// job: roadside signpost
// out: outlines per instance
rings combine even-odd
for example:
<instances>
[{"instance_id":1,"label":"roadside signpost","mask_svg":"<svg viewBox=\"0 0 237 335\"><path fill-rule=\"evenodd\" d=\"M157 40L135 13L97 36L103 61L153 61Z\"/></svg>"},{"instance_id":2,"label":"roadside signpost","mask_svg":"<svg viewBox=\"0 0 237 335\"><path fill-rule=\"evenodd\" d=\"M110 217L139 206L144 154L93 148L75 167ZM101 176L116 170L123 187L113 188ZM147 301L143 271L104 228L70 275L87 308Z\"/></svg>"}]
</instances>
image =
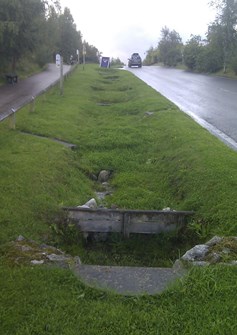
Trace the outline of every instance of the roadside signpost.
<instances>
[{"instance_id":1,"label":"roadside signpost","mask_svg":"<svg viewBox=\"0 0 237 335\"><path fill-rule=\"evenodd\" d=\"M101 67L105 68L109 68L110 66L110 57L101 57L100 66Z\"/></svg>"},{"instance_id":2,"label":"roadside signpost","mask_svg":"<svg viewBox=\"0 0 237 335\"><path fill-rule=\"evenodd\" d=\"M56 54L56 65L59 69L60 67L60 95L63 95L63 58L60 54Z\"/></svg>"},{"instance_id":3,"label":"roadside signpost","mask_svg":"<svg viewBox=\"0 0 237 335\"><path fill-rule=\"evenodd\" d=\"M58 67L59 69L61 61L61 57L60 54L56 54L56 67Z\"/></svg>"}]
</instances>

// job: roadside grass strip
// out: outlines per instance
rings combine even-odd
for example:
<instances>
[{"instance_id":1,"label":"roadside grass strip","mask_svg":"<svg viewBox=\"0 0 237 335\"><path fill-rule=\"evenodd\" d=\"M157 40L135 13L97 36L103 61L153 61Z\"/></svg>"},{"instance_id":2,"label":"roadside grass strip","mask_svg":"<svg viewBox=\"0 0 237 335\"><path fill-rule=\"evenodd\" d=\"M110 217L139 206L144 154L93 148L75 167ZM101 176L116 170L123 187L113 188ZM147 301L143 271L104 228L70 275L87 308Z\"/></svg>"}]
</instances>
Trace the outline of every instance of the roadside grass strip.
<instances>
[{"instance_id":1,"label":"roadside grass strip","mask_svg":"<svg viewBox=\"0 0 237 335\"><path fill-rule=\"evenodd\" d=\"M164 257L155 252L161 242L154 237L149 247L137 239L129 246L115 239L107 254L98 249L88 256L82 241L77 250L75 242L78 236L58 230L58 240L51 230L61 219L61 206L79 206L94 196L102 188L92 177L104 169L112 171L110 182L113 192L106 199L107 208L115 204L118 208L159 210L168 207L176 210L195 210L195 217L181 237L184 248L186 243L202 242L217 234L222 236L237 235L237 168L237 154L179 110L176 106L128 72L114 69L101 69L96 65L87 65L83 71L80 65L65 83L64 95L60 96L58 86L37 98L34 111L30 113L28 105L16 114L16 130L10 130L7 119L0 124L0 244L0 334L9 335L47 334L78 335L142 334L146 335L169 334L233 335L237 333L236 277L237 267L219 266L191 270L188 275L159 296L122 297L110 292L91 289L85 286L68 270L63 269L6 264L4 244L16 239L18 235L44 243L52 243L73 253L81 252L83 257L98 260L98 255L105 259L110 252L115 263L122 253L125 260L145 265L151 259ZM167 239L167 245L173 238L173 246L176 250L175 258L183 250L176 237L172 236ZM75 144L75 151L51 140L52 138ZM23 134L22 132L47 137L48 139Z\"/></svg>"}]
</instances>

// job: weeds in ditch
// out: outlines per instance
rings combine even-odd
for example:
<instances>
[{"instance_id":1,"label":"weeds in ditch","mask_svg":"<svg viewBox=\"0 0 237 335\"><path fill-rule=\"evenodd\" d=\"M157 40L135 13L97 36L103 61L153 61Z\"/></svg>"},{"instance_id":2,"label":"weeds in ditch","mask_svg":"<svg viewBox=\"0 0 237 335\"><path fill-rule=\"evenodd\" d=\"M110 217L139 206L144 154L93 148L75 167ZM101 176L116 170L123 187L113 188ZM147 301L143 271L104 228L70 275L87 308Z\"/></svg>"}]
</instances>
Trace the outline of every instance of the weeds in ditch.
<instances>
[{"instance_id":1,"label":"weeds in ditch","mask_svg":"<svg viewBox=\"0 0 237 335\"><path fill-rule=\"evenodd\" d=\"M74 256L80 255L81 262L85 264L124 266L164 267L172 267L175 261L198 241L198 237L193 234L188 233L188 235L183 231L177 231L156 235L130 234L129 239L125 238L119 233L90 233L86 234L79 231L74 224L63 222L51 225L52 233L52 238L55 246L60 247L68 253Z\"/></svg>"}]
</instances>

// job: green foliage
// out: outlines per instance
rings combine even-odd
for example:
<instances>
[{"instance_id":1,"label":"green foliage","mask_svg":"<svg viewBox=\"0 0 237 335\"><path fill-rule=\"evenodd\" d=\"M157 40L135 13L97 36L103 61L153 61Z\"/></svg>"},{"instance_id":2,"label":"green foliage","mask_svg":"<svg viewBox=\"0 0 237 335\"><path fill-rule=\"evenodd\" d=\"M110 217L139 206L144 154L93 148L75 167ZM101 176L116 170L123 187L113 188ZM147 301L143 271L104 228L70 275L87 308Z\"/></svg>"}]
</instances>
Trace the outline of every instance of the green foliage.
<instances>
[{"instance_id":1,"label":"green foliage","mask_svg":"<svg viewBox=\"0 0 237 335\"><path fill-rule=\"evenodd\" d=\"M203 220L199 220L195 219L197 220L193 220L187 224L187 228L185 232L187 238L191 238L191 240L195 240L204 241L207 239L207 236L210 236L210 228L211 230L210 224L209 224Z\"/></svg>"},{"instance_id":2,"label":"green foliage","mask_svg":"<svg viewBox=\"0 0 237 335\"><path fill-rule=\"evenodd\" d=\"M63 56L64 62L69 63L71 54L76 62L78 49L82 55L82 35L77 29L69 9L65 8L61 13L60 3L56 1L30 0L8 1L4 0L0 0L0 71L16 71L18 67L19 62L26 59L34 59L35 63L42 67L47 63L51 62L57 52ZM86 42L87 56L88 60L93 61L98 60L98 49Z\"/></svg>"},{"instance_id":3,"label":"green foliage","mask_svg":"<svg viewBox=\"0 0 237 335\"><path fill-rule=\"evenodd\" d=\"M110 64L112 65L110 66L119 67L123 67L124 65L124 63L118 58L114 59L116 58L112 58Z\"/></svg>"},{"instance_id":4,"label":"green foliage","mask_svg":"<svg viewBox=\"0 0 237 335\"><path fill-rule=\"evenodd\" d=\"M230 65L236 76L237 74L237 57L233 57L231 61L231 64Z\"/></svg>"},{"instance_id":5,"label":"green foliage","mask_svg":"<svg viewBox=\"0 0 237 335\"><path fill-rule=\"evenodd\" d=\"M224 48L223 31L223 27L219 24L216 22L215 22L208 26L207 40L209 45L215 53L219 55L222 59L222 62L224 62Z\"/></svg>"},{"instance_id":6,"label":"green foliage","mask_svg":"<svg viewBox=\"0 0 237 335\"><path fill-rule=\"evenodd\" d=\"M172 66L176 66L178 62L182 62L182 56L181 52L182 48L182 40L180 36L175 30L171 31L167 27L163 27L161 31L162 37L158 45L160 59L164 64L165 65Z\"/></svg>"},{"instance_id":7,"label":"green foliage","mask_svg":"<svg viewBox=\"0 0 237 335\"><path fill-rule=\"evenodd\" d=\"M211 73L218 72L222 67L225 74L230 66L233 68L233 60L236 56L237 50L237 35L236 30L237 4L235 0L214 0L209 3L217 12L215 21L210 23L206 35L206 39L202 40L200 36L190 35L191 37L183 47L179 34L175 31L170 31L170 29L166 27L162 28L161 33L161 39L156 48L151 47L147 52L144 64L149 65L153 64L158 61L163 62L164 65L173 66L177 66L179 62L184 62L188 69L193 71Z\"/></svg>"},{"instance_id":8,"label":"green foliage","mask_svg":"<svg viewBox=\"0 0 237 335\"><path fill-rule=\"evenodd\" d=\"M39 35L37 31L41 26L43 21L44 7L43 2L40 0L33 1L29 0L9 1L1 0L0 7L0 20L1 24L0 35L0 50L1 58L5 60L10 58L12 66L12 70L14 71L16 66L16 62L28 52L34 50L39 40Z\"/></svg>"},{"instance_id":9,"label":"green foliage","mask_svg":"<svg viewBox=\"0 0 237 335\"><path fill-rule=\"evenodd\" d=\"M152 65L158 62L159 59L158 50L152 47L151 46L147 52L146 51L146 56L143 62L144 65Z\"/></svg>"},{"instance_id":10,"label":"green foliage","mask_svg":"<svg viewBox=\"0 0 237 335\"><path fill-rule=\"evenodd\" d=\"M73 18L68 8L65 8L63 14L59 15L58 19L59 31L58 41L57 46L58 50L57 51L63 56L64 60L66 63L70 63L70 56L72 55L74 59L77 59L76 50L81 50L82 52L82 37L80 33L81 32L77 32L75 23Z\"/></svg>"},{"instance_id":11,"label":"green foliage","mask_svg":"<svg viewBox=\"0 0 237 335\"><path fill-rule=\"evenodd\" d=\"M219 59L222 59L222 66L225 73L226 70L231 61L231 59L236 52L237 48L236 37L237 37L236 32L237 3L233 0L217 0L211 2L211 5L217 9L217 13L215 21L209 26L207 35L208 41L212 48L213 53L217 53Z\"/></svg>"},{"instance_id":12,"label":"green foliage","mask_svg":"<svg viewBox=\"0 0 237 335\"><path fill-rule=\"evenodd\" d=\"M218 71L222 68L223 64L222 62L222 58L216 53L214 51L210 46L202 46L199 50L199 52L196 57L196 61L195 70L199 72L212 73L214 73Z\"/></svg>"},{"instance_id":13,"label":"green foliage","mask_svg":"<svg viewBox=\"0 0 237 335\"><path fill-rule=\"evenodd\" d=\"M237 4L235 0L215 0L217 1L212 1L212 6L217 8L217 17L216 15L215 25L221 30L222 36L221 36L224 50L223 51L226 57L229 57L236 46L236 28L237 8Z\"/></svg>"},{"instance_id":14,"label":"green foliage","mask_svg":"<svg viewBox=\"0 0 237 335\"><path fill-rule=\"evenodd\" d=\"M195 70L197 65L197 58L200 52L201 48L201 37L199 36L191 36L190 40L188 41L187 42L184 48L184 52L183 56L184 60L184 64L186 65L188 69L193 70Z\"/></svg>"},{"instance_id":15,"label":"green foliage","mask_svg":"<svg viewBox=\"0 0 237 335\"><path fill-rule=\"evenodd\" d=\"M212 73L216 72L221 69L223 64L222 59L216 50L213 46L213 44L207 44L202 40L200 36L192 36L190 40L186 44L184 48L184 63L188 69L199 72Z\"/></svg>"},{"instance_id":16,"label":"green foliage","mask_svg":"<svg viewBox=\"0 0 237 335\"><path fill-rule=\"evenodd\" d=\"M67 213L63 209L58 211L54 218L54 221L50 224L51 236L52 243L58 247L64 247L68 253L73 253L73 250L76 245L80 245L80 244L82 240L82 235L81 233L74 223L73 223L68 220ZM77 255L80 254L78 251L82 251L77 248ZM73 247L71 250L71 246Z\"/></svg>"}]
</instances>

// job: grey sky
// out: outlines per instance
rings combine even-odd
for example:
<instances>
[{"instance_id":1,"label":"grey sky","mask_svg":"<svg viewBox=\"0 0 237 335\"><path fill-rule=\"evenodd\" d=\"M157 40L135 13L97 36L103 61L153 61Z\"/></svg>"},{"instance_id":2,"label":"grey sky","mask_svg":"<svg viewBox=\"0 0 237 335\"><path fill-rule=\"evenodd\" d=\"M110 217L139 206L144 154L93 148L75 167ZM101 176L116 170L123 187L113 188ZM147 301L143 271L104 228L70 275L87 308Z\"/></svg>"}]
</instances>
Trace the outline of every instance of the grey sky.
<instances>
[{"instance_id":1,"label":"grey sky","mask_svg":"<svg viewBox=\"0 0 237 335\"><path fill-rule=\"evenodd\" d=\"M184 43L189 38L191 34L204 37L209 23L213 21L215 16L215 11L208 6L209 0L161 0L129 1L125 0L115 1L103 1L93 0L87 1L61 0L61 6L69 8L77 26L77 29L80 30L85 40L96 47L102 52L104 56L119 58L125 62L132 52L139 52L144 59L145 53L151 46L156 47L159 40L162 27L166 26L171 30L176 30L180 35ZM137 8L134 4L138 4Z\"/></svg>"}]
</instances>

